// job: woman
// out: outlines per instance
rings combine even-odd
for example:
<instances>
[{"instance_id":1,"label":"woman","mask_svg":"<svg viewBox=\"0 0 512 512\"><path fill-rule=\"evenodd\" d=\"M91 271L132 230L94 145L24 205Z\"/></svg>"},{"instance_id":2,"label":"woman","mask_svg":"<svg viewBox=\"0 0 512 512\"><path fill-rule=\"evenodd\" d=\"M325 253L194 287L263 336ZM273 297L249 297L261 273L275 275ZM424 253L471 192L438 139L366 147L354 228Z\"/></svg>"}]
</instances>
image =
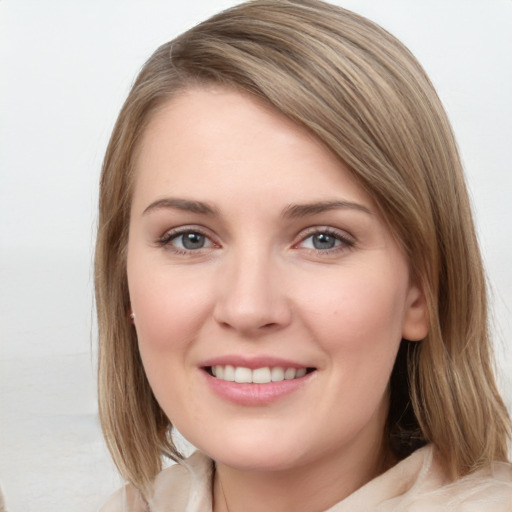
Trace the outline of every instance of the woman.
<instances>
[{"instance_id":1,"label":"woman","mask_svg":"<svg viewBox=\"0 0 512 512\"><path fill-rule=\"evenodd\" d=\"M512 506L512 476L506 453L511 424L495 385L487 330L485 282L459 157L447 117L426 75L410 53L382 28L350 12L315 0L297 1L260 0L225 11L159 48L142 69L118 118L105 159L100 192L100 216L96 258L96 285L100 335L100 414L107 443L120 472L131 484L111 499L105 510L271 511L368 510L467 510L481 503L506 511ZM185 462L172 442L173 425L200 450ZM182 463L160 473L162 454Z\"/></svg>"}]
</instances>

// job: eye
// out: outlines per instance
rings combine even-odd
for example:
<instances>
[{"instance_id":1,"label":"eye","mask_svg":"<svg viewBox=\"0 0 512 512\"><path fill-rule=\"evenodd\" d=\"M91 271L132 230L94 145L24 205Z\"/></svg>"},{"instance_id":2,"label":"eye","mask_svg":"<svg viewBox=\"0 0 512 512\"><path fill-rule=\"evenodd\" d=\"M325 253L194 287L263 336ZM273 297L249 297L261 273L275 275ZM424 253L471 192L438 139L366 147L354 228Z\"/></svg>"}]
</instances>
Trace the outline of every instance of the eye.
<instances>
[{"instance_id":1,"label":"eye","mask_svg":"<svg viewBox=\"0 0 512 512\"><path fill-rule=\"evenodd\" d=\"M164 234L158 241L159 245L168 247L178 253L185 253L197 251L215 246L214 242L206 235L200 231L191 229L186 229L182 230L173 230Z\"/></svg>"},{"instance_id":2,"label":"eye","mask_svg":"<svg viewBox=\"0 0 512 512\"><path fill-rule=\"evenodd\" d=\"M208 242L207 238L203 234L195 232L189 232L176 236L173 240L176 246L189 250L194 250L204 248L206 243Z\"/></svg>"},{"instance_id":3,"label":"eye","mask_svg":"<svg viewBox=\"0 0 512 512\"><path fill-rule=\"evenodd\" d=\"M340 244L339 240L333 236L326 233L317 233L310 236L303 241L303 246L310 248L313 248L317 250L321 250L332 249Z\"/></svg>"},{"instance_id":4,"label":"eye","mask_svg":"<svg viewBox=\"0 0 512 512\"><path fill-rule=\"evenodd\" d=\"M323 228L319 229L315 229L313 232L307 233L297 245L298 247L321 252L329 252L346 249L351 247L356 243L353 239L339 231L331 228Z\"/></svg>"}]
</instances>

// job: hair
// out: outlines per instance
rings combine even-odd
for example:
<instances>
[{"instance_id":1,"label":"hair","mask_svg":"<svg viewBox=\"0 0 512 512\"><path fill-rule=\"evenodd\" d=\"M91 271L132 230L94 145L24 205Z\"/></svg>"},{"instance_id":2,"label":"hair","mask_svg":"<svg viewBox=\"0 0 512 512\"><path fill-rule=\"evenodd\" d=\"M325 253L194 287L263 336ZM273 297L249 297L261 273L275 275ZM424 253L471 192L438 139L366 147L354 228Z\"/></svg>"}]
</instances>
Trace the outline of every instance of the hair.
<instances>
[{"instance_id":1,"label":"hair","mask_svg":"<svg viewBox=\"0 0 512 512\"><path fill-rule=\"evenodd\" d=\"M447 116L429 79L412 54L388 32L363 17L317 0L257 0L223 11L158 48L142 68L120 112L106 152L100 184L99 221L95 261L95 280L99 333L99 406L101 422L107 444L121 475L145 493L162 465L162 455L179 461L182 457L172 441L172 425L153 396L139 354L136 333L129 319L130 300L127 285L126 252L135 160L140 141L151 116L181 90L213 84L228 87L257 98L311 131L343 162L373 199L408 257L411 276L423 290L429 314L429 335L419 343L403 340L390 381L390 406L387 429L389 445L397 458L403 458L428 441L435 445L447 471L454 477L467 474L496 460L506 460L510 421L495 383L491 346L489 342L485 278L459 155Z\"/></svg>"}]
</instances>

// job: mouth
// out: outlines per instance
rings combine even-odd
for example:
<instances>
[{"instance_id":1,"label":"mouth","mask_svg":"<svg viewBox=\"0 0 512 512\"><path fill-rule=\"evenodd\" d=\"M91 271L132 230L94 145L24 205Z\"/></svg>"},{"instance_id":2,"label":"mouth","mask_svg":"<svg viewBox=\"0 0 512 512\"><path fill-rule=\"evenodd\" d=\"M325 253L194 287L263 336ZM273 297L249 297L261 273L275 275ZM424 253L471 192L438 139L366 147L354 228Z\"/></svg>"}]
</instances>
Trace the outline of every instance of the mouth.
<instances>
[{"instance_id":1,"label":"mouth","mask_svg":"<svg viewBox=\"0 0 512 512\"><path fill-rule=\"evenodd\" d=\"M269 366L251 369L247 367L228 365L217 365L213 366L207 366L203 368L209 375L219 380L230 382L252 384L268 384L274 382L279 382L287 380L296 380L302 378L316 370L315 368L303 367L299 368L291 367L277 366L269 367Z\"/></svg>"}]
</instances>

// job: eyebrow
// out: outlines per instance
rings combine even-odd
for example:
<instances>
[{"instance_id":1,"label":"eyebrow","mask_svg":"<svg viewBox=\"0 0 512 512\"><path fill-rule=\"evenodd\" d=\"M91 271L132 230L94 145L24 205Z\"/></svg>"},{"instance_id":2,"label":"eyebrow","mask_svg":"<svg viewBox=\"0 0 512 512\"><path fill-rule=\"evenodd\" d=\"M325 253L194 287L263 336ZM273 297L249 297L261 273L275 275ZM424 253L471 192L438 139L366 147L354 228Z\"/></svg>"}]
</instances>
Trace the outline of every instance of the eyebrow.
<instances>
[{"instance_id":1,"label":"eyebrow","mask_svg":"<svg viewBox=\"0 0 512 512\"><path fill-rule=\"evenodd\" d=\"M175 209L194 213L213 216L217 215L217 210L207 203L199 201L176 198L164 198L153 202L144 210L143 215L145 215L152 211L160 209Z\"/></svg>"},{"instance_id":2,"label":"eyebrow","mask_svg":"<svg viewBox=\"0 0 512 512\"><path fill-rule=\"evenodd\" d=\"M283 211L282 216L286 218L294 218L323 213L327 211L339 209L349 209L363 212L372 215L371 210L362 204L346 201L333 200L331 201L324 201L302 204L292 204L286 207Z\"/></svg>"},{"instance_id":3,"label":"eyebrow","mask_svg":"<svg viewBox=\"0 0 512 512\"><path fill-rule=\"evenodd\" d=\"M282 217L287 218L296 218L319 214L328 211L338 209L350 209L363 212L372 215L371 210L361 204L347 201L332 200L330 201L323 201L301 204L290 204L282 211ZM144 210L143 215L145 215L152 211L160 209L175 209L205 215L218 216L218 210L206 202L176 198L164 198L153 202Z\"/></svg>"}]
</instances>

